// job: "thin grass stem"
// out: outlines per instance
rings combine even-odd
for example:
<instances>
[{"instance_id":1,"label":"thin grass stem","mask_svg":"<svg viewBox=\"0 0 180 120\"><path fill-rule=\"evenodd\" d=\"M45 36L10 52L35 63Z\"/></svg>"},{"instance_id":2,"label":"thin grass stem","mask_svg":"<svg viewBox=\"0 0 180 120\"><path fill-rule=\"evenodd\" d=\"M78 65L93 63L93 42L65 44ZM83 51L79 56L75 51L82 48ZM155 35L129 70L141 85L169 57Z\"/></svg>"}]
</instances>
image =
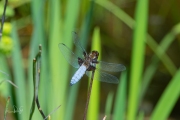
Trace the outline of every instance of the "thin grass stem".
<instances>
[{"instance_id":1,"label":"thin grass stem","mask_svg":"<svg viewBox=\"0 0 180 120\"><path fill-rule=\"evenodd\" d=\"M92 71L92 74L90 84L87 98L86 107L85 108L83 120L86 120L87 116L87 112L89 104L90 97L92 89L93 80L95 71Z\"/></svg>"},{"instance_id":2,"label":"thin grass stem","mask_svg":"<svg viewBox=\"0 0 180 120\"><path fill-rule=\"evenodd\" d=\"M3 29L3 27L5 19L6 8L7 6L8 0L5 0L4 9L1 22L0 37L0 42L1 40Z\"/></svg>"}]
</instances>

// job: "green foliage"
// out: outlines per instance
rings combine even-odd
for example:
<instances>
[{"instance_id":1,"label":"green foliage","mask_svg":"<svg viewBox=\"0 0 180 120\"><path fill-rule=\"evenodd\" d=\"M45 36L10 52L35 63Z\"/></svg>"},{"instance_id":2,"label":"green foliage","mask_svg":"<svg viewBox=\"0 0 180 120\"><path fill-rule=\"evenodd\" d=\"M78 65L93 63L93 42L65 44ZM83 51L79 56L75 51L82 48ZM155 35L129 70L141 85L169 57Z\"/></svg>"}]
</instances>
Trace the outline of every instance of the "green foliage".
<instances>
[{"instance_id":1,"label":"green foliage","mask_svg":"<svg viewBox=\"0 0 180 120\"><path fill-rule=\"evenodd\" d=\"M63 43L72 50L74 49L71 32L74 31L80 31L80 40L84 48L87 48L89 35L89 34L93 28L91 50L97 50L100 54L99 61L102 57L102 53L106 53L103 48L107 42L104 38L105 28L103 25L99 27L92 28L95 19L92 14L98 14L98 9L102 9L103 13L107 13L109 12L119 20L115 22L121 22L121 21L133 31L132 46L128 47L132 50L130 62L131 60L131 64L127 66L127 71L121 75L120 82L117 89L117 93L109 93L105 101L107 101L106 110L102 112L101 107L106 105L101 103L100 93L101 93L100 87L99 76L95 76L88 112L87 119L90 120L102 119L100 114L107 115L107 119L109 119L111 115L113 120L121 120L125 119L132 120L143 120L145 116L145 112L139 109L139 105L143 100L149 85L154 77L161 63L168 73L172 77L166 88L164 90L152 112L151 119L154 120L163 120L168 118L179 97L180 89L180 71L173 60L167 52L167 51L180 33L180 24L178 20L178 16L174 18L177 21L170 31L164 35L161 40L154 39L147 31L147 26L150 24L147 22L149 4L147 0L138 0L135 6L135 19L131 18L125 11L118 6L107 0L84 1L76 0L78 1L70 0L66 1L52 0L49 1L37 0L28 1L24 2L11 0L7 7L6 18L14 16L16 12L21 13L17 10L15 11L12 9L27 5L31 6L31 14L25 17L20 15L16 18L11 20L11 22L4 25L3 36L0 42L0 95L6 98L12 94L12 100L7 102L6 106L14 104L18 107L23 106L23 114L15 114L16 119L21 120L27 120L30 114L34 88L33 83L33 66L32 61L38 51L38 45L42 44L41 73L38 96L41 108L46 115L59 105L62 106L50 116L52 120L71 120L76 118L74 118L77 108L82 105L76 105L80 82L70 88L69 83L71 76L75 71L70 66L59 51L58 44ZM21 48L24 48L23 39L19 34L22 34L20 30L26 25L32 24L33 28L30 40L29 55L27 61L22 55ZM145 62L145 50L150 48L153 55L150 62L146 67ZM42 119L42 118L37 108L35 108L32 120L33 119ZM159 14L167 15L166 7L162 5ZM15 86L17 85L19 89L17 89L10 85L5 84L1 84L4 81L8 82ZM0 5L0 14L2 14L4 4L1 0ZM106 19L96 18L103 23ZM1 70L10 75L11 76L6 76ZM12 77L8 69L12 69ZM81 111L79 116L83 116L83 111ZM6 109L4 116L8 115ZM130 93L127 99L127 91ZM21 16L21 20L16 20ZM3 53L8 53L9 57ZM127 79L130 79L130 83L128 83ZM113 98L115 98L115 101L113 105ZM111 26L112 22L107 24ZM106 14L102 14L106 18ZM110 110L114 108L112 113ZM115 45L120 47L120 44ZM112 29L106 31L114 32L110 30ZM79 30L76 28L82 28Z\"/></svg>"}]
</instances>

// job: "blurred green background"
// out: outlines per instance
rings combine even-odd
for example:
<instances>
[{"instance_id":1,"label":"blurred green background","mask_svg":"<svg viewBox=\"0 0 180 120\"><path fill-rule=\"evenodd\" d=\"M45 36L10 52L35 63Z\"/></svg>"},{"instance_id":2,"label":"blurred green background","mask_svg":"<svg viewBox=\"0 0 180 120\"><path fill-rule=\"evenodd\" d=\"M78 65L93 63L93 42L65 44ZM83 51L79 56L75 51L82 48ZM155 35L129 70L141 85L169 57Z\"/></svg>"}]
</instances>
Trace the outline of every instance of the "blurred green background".
<instances>
[{"instance_id":1,"label":"blurred green background","mask_svg":"<svg viewBox=\"0 0 180 120\"><path fill-rule=\"evenodd\" d=\"M93 86L93 90L87 117L88 120L102 120L105 115L107 116L106 120L167 120L180 120L180 68L180 18L179 14L180 8L180 0L174 0L169 1L165 0L136 0L89 0L91 1L82 0L9 0L6 12L6 18L3 31L3 35L0 44L0 82L4 80L10 80L18 86L18 89L7 82L0 83L0 119L4 118L4 114L7 98L11 97L8 109L7 120L24 120L29 119L30 110L33 98L33 77L32 71L33 59L38 52L38 45L42 45L41 81L39 87L39 102L46 116L55 108L60 105L62 106L50 116L52 120L78 120L83 118L84 111L87 98L88 84L88 77L84 76L76 85L69 86L70 80L76 69L69 65L62 55L58 47L58 43L64 43L75 52L74 45L72 41L72 31L76 31L80 37L80 41L84 48L89 52L93 49L100 51L100 59L107 62L119 63L125 65L127 69L119 74L113 74L120 79L120 84L112 84L100 82L95 80ZM37 106L32 119L38 120L42 119ZM2 16L5 0L0 0L0 16ZM23 108L22 112L9 113L15 109Z\"/></svg>"}]
</instances>

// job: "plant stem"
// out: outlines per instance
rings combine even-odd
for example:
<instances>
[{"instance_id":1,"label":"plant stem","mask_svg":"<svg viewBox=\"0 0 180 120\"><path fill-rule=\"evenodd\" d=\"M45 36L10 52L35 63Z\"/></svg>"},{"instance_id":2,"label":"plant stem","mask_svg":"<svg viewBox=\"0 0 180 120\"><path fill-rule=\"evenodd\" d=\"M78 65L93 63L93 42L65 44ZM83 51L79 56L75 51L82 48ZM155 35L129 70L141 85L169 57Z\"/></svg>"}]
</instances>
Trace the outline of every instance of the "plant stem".
<instances>
[{"instance_id":1,"label":"plant stem","mask_svg":"<svg viewBox=\"0 0 180 120\"><path fill-rule=\"evenodd\" d=\"M90 97L92 89L93 80L95 71L92 71L92 74L90 84L87 98L86 107L85 108L83 120L86 120L87 112L89 104Z\"/></svg>"},{"instance_id":2,"label":"plant stem","mask_svg":"<svg viewBox=\"0 0 180 120\"><path fill-rule=\"evenodd\" d=\"M1 25L0 34L0 42L1 40L3 29L3 27L5 19L6 5L7 7L8 0L5 0L4 9L2 17Z\"/></svg>"}]
</instances>

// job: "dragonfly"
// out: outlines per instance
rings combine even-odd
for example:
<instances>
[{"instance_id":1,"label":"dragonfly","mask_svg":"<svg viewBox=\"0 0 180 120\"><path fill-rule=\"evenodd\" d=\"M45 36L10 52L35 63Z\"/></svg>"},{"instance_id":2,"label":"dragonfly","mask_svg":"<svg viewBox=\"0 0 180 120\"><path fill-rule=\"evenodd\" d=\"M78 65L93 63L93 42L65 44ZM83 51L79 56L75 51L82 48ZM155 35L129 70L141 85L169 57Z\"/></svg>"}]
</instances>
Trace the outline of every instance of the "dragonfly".
<instances>
[{"instance_id":1,"label":"dragonfly","mask_svg":"<svg viewBox=\"0 0 180 120\"><path fill-rule=\"evenodd\" d=\"M99 52L95 50L94 50L88 54L85 49L84 49L80 43L79 38L76 32L72 32L73 40L73 42L78 52L76 54L63 43L59 43L59 48L64 57L68 62L68 63L72 65L73 67L78 69L73 76L70 82L70 84L71 86L78 82L83 76L85 74L89 77L91 76L90 72L94 70L97 75L98 73L100 77L99 81L110 83L114 83L115 84L119 83L119 82L118 78L106 72L120 72L126 70L126 67L123 65L122 64L110 63L98 60Z\"/></svg>"}]
</instances>

